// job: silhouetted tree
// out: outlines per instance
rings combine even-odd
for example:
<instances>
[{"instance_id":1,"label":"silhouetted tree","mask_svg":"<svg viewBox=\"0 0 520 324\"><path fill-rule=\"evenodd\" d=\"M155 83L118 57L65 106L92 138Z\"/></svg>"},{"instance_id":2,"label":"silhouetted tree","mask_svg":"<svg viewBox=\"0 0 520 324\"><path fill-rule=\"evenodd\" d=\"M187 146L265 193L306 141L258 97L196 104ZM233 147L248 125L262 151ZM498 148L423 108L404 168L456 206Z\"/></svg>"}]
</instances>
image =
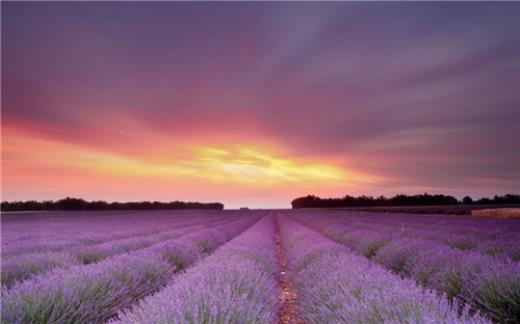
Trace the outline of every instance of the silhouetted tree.
<instances>
[{"instance_id":1,"label":"silhouetted tree","mask_svg":"<svg viewBox=\"0 0 520 324\"><path fill-rule=\"evenodd\" d=\"M465 204L471 204L473 203L473 199L471 197L467 196L466 196L462 199L462 203Z\"/></svg>"},{"instance_id":2,"label":"silhouetted tree","mask_svg":"<svg viewBox=\"0 0 520 324\"><path fill-rule=\"evenodd\" d=\"M48 201L38 202L33 200L25 201L17 201L11 202L3 201L1 204L1 211L28 211L51 210L148 210L171 209L224 209L224 204L217 202L211 203L189 202L176 201L170 202L160 202L156 201L152 202L147 201L135 202L116 202L108 203L104 201L93 201L89 202L79 198L67 197L57 201Z\"/></svg>"},{"instance_id":3,"label":"silhouetted tree","mask_svg":"<svg viewBox=\"0 0 520 324\"><path fill-rule=\"evenodd\" d=\"M421 206L444 205L458 205L461 203L455 197L448 195L423 193L425 194L411 195L399 194L389 198L382 196L375 198L364 195L357 197L347 195L342 198L322 198L312 195L297 198L292 201L292 208L323 208L346 207L372 207L395 206ZM468 196L463 198L462 203L467 204L520 204L520 195L507 194L503 196L496 196L492 199L488 198L484 198L474 201Z\"/></svg>"}]
</instances>

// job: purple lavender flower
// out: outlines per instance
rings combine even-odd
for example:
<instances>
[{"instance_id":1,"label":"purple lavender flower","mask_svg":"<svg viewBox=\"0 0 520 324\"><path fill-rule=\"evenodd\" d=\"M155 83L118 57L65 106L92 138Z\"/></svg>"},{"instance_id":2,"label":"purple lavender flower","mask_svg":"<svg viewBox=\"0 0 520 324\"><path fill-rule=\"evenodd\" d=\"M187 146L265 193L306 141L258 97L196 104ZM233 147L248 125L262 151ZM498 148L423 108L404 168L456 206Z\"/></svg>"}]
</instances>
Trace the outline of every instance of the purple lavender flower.
<instances>
[{"instance_id":1,"label":"purple lavender flower","mask_svg":"<svg viewBox=\"0 0 520 324\"><path fill-rule=\"evenodd\" d=\"M370 257L373 252L372 258L387 268L403 276L411 277L419 283L445 294L451 299L456 298L463 301L470 308L479 310L495 320L502 322L513 321L520 321L520 270L518 263L500 253L495 256L482 252L482 247L493 241L495 246L499 244L504 248L504 242L511 243L506 253L510 255L520 250L518 241L512 242L519 232L518 220L495 220L456 216L424 216L384 214L326 213L307 213L293 215L300 221L319 231L334 240ZM454 246L454 242L466 242L460 238L466 239L473 234L472 244L479 248L466 248L462 246ZM379 242L378 248L370 249ZM478 240L481 236L484 243Z\"/></svg>"},{"instance_id":2,"label":"purple lavender flower","mask_svg":"<svg viewBox=\"0 0 520 324\"><path fill-rule=\"evenodd\" d=\"M282 233L283 243L288 252L290 275L296 285L300 298L301 310L305 318L311 323L489 323L486 319L476 314L470 316L468 307L463 308L459 315L457 302L450 303L446 297L420 287L414 281L401 278L385 270L379 266L301 225L289 220L283 220Z\"/></svg>"},{"instance_id":3,"label":"purple lavender flower","mask_svg":"<svg viewBox=\"0 0 520 324\"><path fill-rule=\"evenodd\" d=\"M275 321L277 310L277 283L276 279L277 265L273 223L272 218L265 218L242 234L220 248L213 254L179 276L169 285L156 294L145 299L129 313L120 314L120 318L123 323L168 323L173 321L185 323L271 323Z\"/></svg>"},{"instance_id":4,"label":"purple lavender flower","mask_svg":"<svg viewBox=\"0 0 520 324\"><path fill-rule=\"evenodd\" d=\"M11 323L25 322L38 323L53 323L102 322L112 317L121 309L127 308L140 299L164 286L178 269L179 262L184 266L188 266L205 255L198 247L199 242L205 242L213 250L233 237L252 224L258 217L248 217L212 228L201 230L185 236L176 241L168 241L139 251L122 254L94 264L75 266L65 269L57 269L48 273L35 276L2 292L2 320ZM171 257L175 254L176 258Z\"/></svg>"}]
</instances>

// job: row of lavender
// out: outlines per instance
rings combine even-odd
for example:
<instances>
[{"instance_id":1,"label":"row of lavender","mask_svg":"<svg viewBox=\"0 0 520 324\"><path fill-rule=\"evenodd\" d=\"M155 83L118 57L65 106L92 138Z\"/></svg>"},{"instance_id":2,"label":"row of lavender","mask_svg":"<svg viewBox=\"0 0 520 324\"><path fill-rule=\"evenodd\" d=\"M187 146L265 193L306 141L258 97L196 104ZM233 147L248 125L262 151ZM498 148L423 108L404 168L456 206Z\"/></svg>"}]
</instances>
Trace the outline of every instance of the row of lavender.
<instances>
[{"instance_id":1,"label":"row of lavender","mask_svg":"<svg viewBox=\"0 0 520 324\"><path fill-rule=\"evenodd\" d=\"M74 265L89 264L120 254L143 249L156 244L170 240L176 239L184 235L197 230L229 222L236 218L227 218L203 219L204 223L200 221L185 223L180 223L168 224L168 228L174 229L158 231L153 234L138 234L134 237L121 239L114 239L104 238L101 243L83 242L74 241L70 242L68 248L61 245L59 251L55 250L54 246L51 246L46 250L39 252L16 254L9 254L2 260L1 271L1 281L3 286L9 287L16 283L27 279L34 275L58 268L66 268Z\"/></svg>"},{"instance_id":2,"label":"row of lavender","mask_svg":"<svg viewBox=\"0 0 520 324\"><path fill-rule=\"evenodd\" d=\"M144 211L139 212L130 212L126 214L119 212L70 212L66 214L56 213L37 213L28 219L22 218L15 214L2 214L2 256L16 255L44 251L60 251L74 246L103 243L112 240L129 238L133 237L159 234L166 229L199 223L203 223L209 219L216 218L222 218L222 214L214 211ZM226 218L234 216L228 213Z\"/></svg>"},{"instance_id":3,"label":"row of lavender","mask_svg":"<svg viewBox=\"0 0 520 324\"><path fill-rule=\"evenodd\" d=\"M473 309L478 309L494 320L501 322L520 322L520 264L507 258L497 257L475 251L453 248L443 242L427 236L415 235L407 235L403 231L393 230L383 222L377 222L383 216L373 217L351 216L349 213L339 214L335 212L302 212L290 214L298 221L347 246L369 257L389 269L403 276L412 278L417 282L445 294L450 298L460 299ZM419 224L421 216L408 216L408 218L416 217ZM366 217L363 222L359 222L359 217ZM386 219L394 216L385 214ZM349 221L351 217L354 221Z\"/></svg>"},{"instance_id":4,"label":"row of lavender","mask_svg":"<svg viewBox=\"0 0 520 324\"><path fill-rule=\"evenodd\" d=\"M116 315L118 311L129 307L137 301L165 286L178 271L186 268L204 257L258 220L262 213L250 213L250 215L231 219L219 224L211 224L197 228L190 227L190 233L176 239L168 239L141 249L115 255L99 262L86 265L72 265L65 267L58 267L50 271L36 274L21 283L16 283L10 288L2 286L2 321L8 323L86 323L103 322Z\"/></svg>"},{"instance_id":5,"label":"row of lavender","mask_svg":"<svg viewBox=\"0 0 520 324\"><path fill-rule=\"evenodd\" d=\"M336 222L349 224L351 228L356 228L362 237L362 230L374 231L374 230L411 237L435 240L457 249L476 251L482 253L520 261L520 219L503 220L491 218L481 219L469 217L410 215L406 214L393 214L389 217L383 213L353 212L332 212L328 214L322 214L324 219L330 219Z\"/></svg>"},{"instance_id":6,"label":"row of lavender","mask_svg":"<svg viewBox=\"0 0 520 324\"><path fill-rule=\"evenodd\" d=\"M311 323L489 323L486 319L478 315L470 315L465 308L460 315L456 304L450 303L445 297L424 289L410 280L402 279L334 242L291 220L278 217L283 245L287 251L289 262L289 276L296 286L301 301L300 310L304 319ZM266 217L254 226L176 279L159 293L145 299L136 307L129 312L120 314L114 322L135 323L273 323L278 321L277 310L280 306L277 296L277 278L278 266L276 258L274 218Z\"/></svg>"},{"instance_id":7,"label":"row of lavender","mask_svg":"<svg viewBox=\"0 0 520 324\"><path fill-rule=\"evenodd\" d=\"M130 312L120 314L117 322L130 323L274 323L277 318L278 301L276 276L278 272L275 243L273 218L265 217L251 228L220 248L212 255L179 276L160 292L143 300L139 305Z\"/></svg>"},{"instance_id":8,"label":"row of lavender","mask_svg":"<svg viewBox=\"0 0 520 324\"><path fill-rule=\"evenodd\" d=\"M378 322L425 323L487 323L485 318L468 312L468 306L459 310L457 302L451 304L446 297L425 289L409 279L403 279L341 245L282 215L277 217L280 226L275 227L273 216L265 217L251 227L264 214L239 212L236 218L214 220L211 226L186 225L190 233L178 238L162 241L145 248L113 256L89 265L74 265L38 274L10 288L2 287L2 323L95 323L109 320L127 323L164 323L174 321L180 323L271 323L277 321L278 304L277 277L279 272L275 244L275 229L280 227L282 242L288 257L289 274L300 296L302 316L310 323ZM186 269L183 274L175 275L180 269ZM216 249L212 256L204 257Z\"/></svg>"},{"instance_id":9,"label":"row of lavender","mask_svg":"<svg viewBox=\"0 0 520 324\"><path fill-rule=\"evenodd\" d=\"M476 314L470 315L467 307L460 311L456 302L449 302L445 296L423 288L411 280L402 278L389 272L378 265L300 224L286 217L281 226L283 244L287 250L290 277L295 284L300 301L300 309L308 323L488 323L488 320Z\"/></svg>"}]
</instances>

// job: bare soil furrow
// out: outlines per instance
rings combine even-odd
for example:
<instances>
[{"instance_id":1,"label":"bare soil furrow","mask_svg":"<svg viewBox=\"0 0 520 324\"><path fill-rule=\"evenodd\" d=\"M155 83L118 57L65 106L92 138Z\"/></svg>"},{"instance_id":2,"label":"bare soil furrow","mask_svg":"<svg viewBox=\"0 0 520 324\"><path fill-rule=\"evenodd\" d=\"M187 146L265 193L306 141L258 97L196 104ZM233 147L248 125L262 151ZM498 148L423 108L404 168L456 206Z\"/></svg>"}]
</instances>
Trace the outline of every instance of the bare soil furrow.
<instances>
[{"instance_id":1,"label":"bare soil furrow","mask_svg":"<svg viewBox=\"0 0 520 324\"><path fill-rule=\"evenodd\" d=\"M298 310L299 308L298 295L287 275L287 265L286 252L281 242L279 223L278 215L275 220L275 240L279 265L278 284L278 290L280 302L279 317L278 324L303 324L307 323L301 316Z\"/></svg>"}]
</instances>

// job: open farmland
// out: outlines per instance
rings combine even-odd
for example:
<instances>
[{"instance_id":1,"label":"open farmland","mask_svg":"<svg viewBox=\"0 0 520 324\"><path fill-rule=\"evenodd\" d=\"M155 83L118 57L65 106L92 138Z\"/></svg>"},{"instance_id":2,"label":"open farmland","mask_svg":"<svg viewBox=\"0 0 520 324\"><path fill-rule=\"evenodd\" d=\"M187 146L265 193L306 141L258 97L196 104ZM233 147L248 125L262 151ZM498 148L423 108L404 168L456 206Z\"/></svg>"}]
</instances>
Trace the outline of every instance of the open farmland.
<instances>
[{"instance_id":1,"label":"open farmland","mask_svg":"<svg viewBox=\"0 0 520 324\"><path fill-rule=\"evenodd\" d=\"M515 323L520 321L520 220L455 216L399 214L326 210L236 211L180 211L54 212L2 214L2 323L338 323Z\"/></svg>"}]
</instances>

